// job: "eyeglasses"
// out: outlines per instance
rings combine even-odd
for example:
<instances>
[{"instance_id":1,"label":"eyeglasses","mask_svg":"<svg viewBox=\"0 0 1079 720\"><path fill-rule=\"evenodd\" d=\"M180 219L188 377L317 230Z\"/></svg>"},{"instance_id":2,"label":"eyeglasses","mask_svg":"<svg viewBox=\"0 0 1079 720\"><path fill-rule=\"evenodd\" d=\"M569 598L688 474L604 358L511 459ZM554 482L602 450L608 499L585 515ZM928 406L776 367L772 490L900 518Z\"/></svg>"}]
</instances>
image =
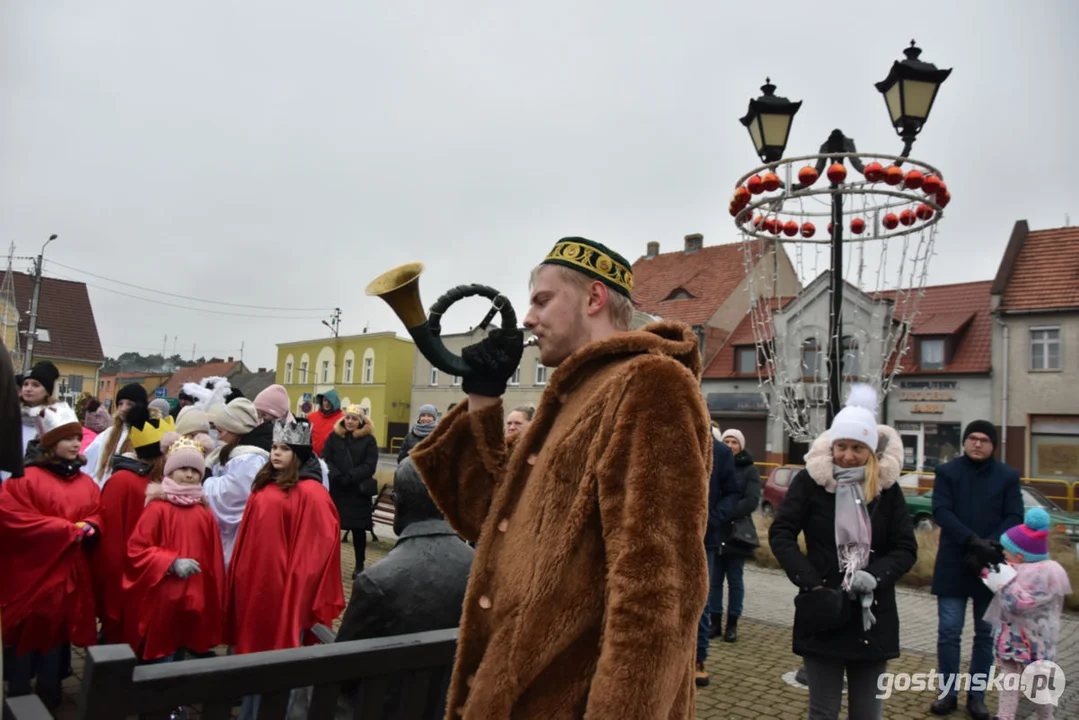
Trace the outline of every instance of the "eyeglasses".
<instances>
[{"instance_id":1,"label":"eyeglasses","mask_svg":"<svg viewBox=\"0 0 1079 720\"><path fill-rule=\"evenodd\" d=\"M969 435L967 440L976 444L991 444L991 441L988 437L982 436Z\"/></svg>"}]
</instances>

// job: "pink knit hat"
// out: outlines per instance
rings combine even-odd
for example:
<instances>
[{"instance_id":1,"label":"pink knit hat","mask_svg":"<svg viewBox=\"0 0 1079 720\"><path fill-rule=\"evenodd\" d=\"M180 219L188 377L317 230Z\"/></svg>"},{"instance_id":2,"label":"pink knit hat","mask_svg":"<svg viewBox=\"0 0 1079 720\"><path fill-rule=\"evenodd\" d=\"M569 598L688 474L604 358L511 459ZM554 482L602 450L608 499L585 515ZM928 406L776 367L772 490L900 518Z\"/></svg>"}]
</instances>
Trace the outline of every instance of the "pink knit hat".
<instances>
[{"instance_id":1,"label":"pink knit hat","mask_svg":"<svg viewBox=\"0 0 1079 720\"><path fill-rule=\"evenodd\" d=\"M213 449L214 443L208 435L200 434L193 439L184 438L176 432L168 432L161 440L162 451L167 453L163 472L167 478L174 471L181 468L193 468L203 473L205 472L205 454Z\"/></svg>"},{"instance_id":2,"label":"pink knit hat","mask_svg":"<svg viewBox=\"0 0 1079 720\"><path fill-rule=\"evenodd\" d=\"M290 399L287 390L281 385L275 384L269 386L257 395L254 401L256 410L269 416L276 420L285 417L289 412Z\"/></svg>"}]
</instances>

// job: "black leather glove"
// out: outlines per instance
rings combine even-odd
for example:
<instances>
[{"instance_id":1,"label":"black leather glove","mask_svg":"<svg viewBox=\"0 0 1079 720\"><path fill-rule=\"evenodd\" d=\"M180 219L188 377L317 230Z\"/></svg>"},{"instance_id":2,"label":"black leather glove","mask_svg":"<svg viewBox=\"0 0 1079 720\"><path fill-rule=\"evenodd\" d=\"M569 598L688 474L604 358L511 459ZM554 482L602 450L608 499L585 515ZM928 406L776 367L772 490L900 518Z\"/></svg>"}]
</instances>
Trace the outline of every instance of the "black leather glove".
<instances>
[{"instance_id":1,"label":"black leather glove","mask_svg":"<svg viewBox=\"0 0 1079 720\"><path fill-rule=\"evenodd\" d=\"M464 348L462 352L462 357L474 372L462 379L462 388L465 393L493 397L500 397L505 393L508 381L513 375L520 363L524 348L523 333L519 330L507 331L496 327L482 341Z\"/></svg>"},{"instance_id":2,"label":"black leather glove","mask_svg":"<svg viewBox=\"0 0 1079 720\"><path fill-rule=\"evenodd\" d=\"M993 542L972 534L965 542L966 556L966 563L969 569L980 576L981 570L1003 562L1002 546L997 542Z\"/></svg>"}]
</instances>

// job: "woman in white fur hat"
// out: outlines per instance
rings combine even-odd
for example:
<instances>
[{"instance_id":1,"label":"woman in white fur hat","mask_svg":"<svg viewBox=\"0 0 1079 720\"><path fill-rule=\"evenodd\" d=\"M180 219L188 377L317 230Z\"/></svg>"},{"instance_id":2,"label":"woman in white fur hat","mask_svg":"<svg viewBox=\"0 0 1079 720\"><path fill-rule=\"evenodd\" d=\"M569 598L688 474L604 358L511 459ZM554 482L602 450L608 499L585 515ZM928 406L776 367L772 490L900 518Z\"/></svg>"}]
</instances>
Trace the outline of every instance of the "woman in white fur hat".
<instances>
[{"instance_id":1,"label":"woman in white fur hat","mask_svg":"<svg viewBox=\"0 0 1079 720\"><path fill-rule=\"evenodd\" d=\"M769 532L770 547L791 581L801 589L795 600L793 651L803 657L809 690L809 718L818 719L839 718L845 673L848 683L849 717L870 720L882 717L882 702L878 697L878 676L886 670L887 661L899 657L899 621L895 597L895 584L916 562L917 542L898 481L903 457L901 440L894 429L876 423L876 392L869 385L855 385L845 407L836 414L830 429L815 440L806 458L806 468L794 477ZM799 549L798 535L805 533L806 554Z\"/></svg>"}]
</instances>

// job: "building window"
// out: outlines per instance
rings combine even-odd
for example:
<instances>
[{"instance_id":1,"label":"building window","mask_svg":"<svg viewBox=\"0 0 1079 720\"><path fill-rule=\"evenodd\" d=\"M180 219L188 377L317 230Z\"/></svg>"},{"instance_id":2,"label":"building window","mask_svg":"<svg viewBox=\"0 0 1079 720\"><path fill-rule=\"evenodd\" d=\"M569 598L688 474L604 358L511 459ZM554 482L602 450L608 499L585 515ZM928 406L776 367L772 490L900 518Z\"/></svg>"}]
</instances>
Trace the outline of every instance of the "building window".
<instances>
[{"instance_id":1,"label":"building window","mask_svg":"<svg viewBox=\"0 0 1079 720\"><path fill-rule=\"evenodd\" d=\"M942 370L945 366L945 339L923 339L920 343L920 360L919 365L921 370Z\"/></svg>"},{"instance_id":2,"label":"building window","mask_svg":"<svg viewBox=\"0 0 1079 720\"><path fill-rule=\"evenodd\" d=\"M537 360L535 368L535 385L546 385L547 381L547 368Z\"/></svg>"},{"instance_id":3,"label":"building window","mask_svg":"<svg viewBox=\"0 0 1079 720\"><path fill-rule=\"evenodd\" d=\"M83 390L84 377L80 375L72 375L68 377L68 390L72 393L81 393Z\"/></svg>"},{"instance_id":4,"label":"building window","mask_svg":"<svg viewBox=\"0 0 1079 720\"><path fill-rule=\"evenodd\" d=\"M329 372L329 361L322 361L322 383L330 383Z\"/></svg>"},{"instance_id":5,"label":"building window","mask_svg":"<svg viewBox=\"0 0 1079 720\"><path fill-rule=\"evenodd\" d=\"M803 376L804 378L817 380L821 378L821 373L823 361L823 353L821 349L820 342L815 338L809 338L804 341L802 347L802 356Z\"/></svg>"},{"instance_id":6,"label":"building window","mask_svg":"<svg viewBox=\"0 0 1079 720\"><path fill-rule=\"evenodd\" d=\"M1031 424L1031 439L1030 470L1033 477L1069 481L1079 480L1079 421L1073 416L1033 416Z\"/></svg>"},{"instance_id":7,"label":"building window","mask_svg":"<svg viewBox=\"0 0 1079 720\"><path fill-rule=\"evenodd\" d=\"M284 384L292 384L292 363L286 363L285 367L284 380Z\"/></svg>"},{"instance_id":8,"label":"building window","mask_svg":"<svg viewBox=\"0 0 1079 720\"><path fill-rule=\"evenodd\" d=\"M900 434L904 453L903 469L907 471L934 471L936 467L962 455L961 425L957 423L927 423L898 421L893 425Z\"/></svg>"},{"instance_id":9,"label":"building window","mask_svg":"<svg viewBox=\"0 0 1079 720\"><path fill-rule=\"evenodd\" d=\"M458 376L454 375L452 379L452 386L460 386L461 382L461 380L460 376Z\"/></svg>"},{"instance_id":10,"label":"building window","mask_svg":"<svg viewBox=\"0 0 1079 720\"><path fill-rule=\"evenodd\" d=\"M353 361L351 358L345 360L345 371L344 384L351 384L353 381Z\"/></svg>"},{"instance_id":11,"label":"building window","mask_svg":"<svg viewBox=\"0 0 1079 720\"><path fill-rule=\"evenodd\" d=\"M844 377L853 378L860 376L860 360L858 344L857 340L851 336L845 336L843 339L843 356L842 373Z\"/></svg>"},{"instance_id":12,"label":"building window","mask_svg":"<svg viewBox=\"0 0 1079 720\"><path fill-rule=\"evenodd\" d=\"M737 348L737 362L736 369L739 374L753 374L757 372L757 357L756 348Z\"/></svg>"},{"instance_id":13,"label":"building window","mask_svg":"<svg viewBox=\"0 0 1079 720\"><path fill-rule=\"evenodd\" d=\"M429 383L432 386L438 386L438 368L431 367Z\"/></svg>"},{"instance_id":14,"label":"building window","mask_svg":"<svg viewBox=\"0 0 1079 720\"><path fill-rule=\"evenodd\" d=\"M365 384L369 384L373 383L373 369L374 357L364 357L363 381Z\"/></svg>"},{"instance_id":15,"label":"building window","mask_svg":"<svg viewBox=\"0 0 1079 720\"><path fill-rule=\"evenodd\" d=\"M1031 370L1061 370L1060 353L1060 331L1058 327L1046 328L1031 328Z\"/></svg>"},{"instance_id":16,"label":"building window","mask_svg":"<svg viewBox=\"0 0 1079 720\"><path fill-rule=\"evenodd\" d=\"M517 386L520 382L520 365L515 370L508 383L510 385Z\"/></svg>"},{"instance_id":17,"label":"building window","mask_svg":"<svg viewBox=\"0 0 1079 720\"><path fill-rule=\"evenodd\" d=\"M307 383L308 363L305 361L300 363L299 371L301 383Z\"/></svg>"}]
</instances>

